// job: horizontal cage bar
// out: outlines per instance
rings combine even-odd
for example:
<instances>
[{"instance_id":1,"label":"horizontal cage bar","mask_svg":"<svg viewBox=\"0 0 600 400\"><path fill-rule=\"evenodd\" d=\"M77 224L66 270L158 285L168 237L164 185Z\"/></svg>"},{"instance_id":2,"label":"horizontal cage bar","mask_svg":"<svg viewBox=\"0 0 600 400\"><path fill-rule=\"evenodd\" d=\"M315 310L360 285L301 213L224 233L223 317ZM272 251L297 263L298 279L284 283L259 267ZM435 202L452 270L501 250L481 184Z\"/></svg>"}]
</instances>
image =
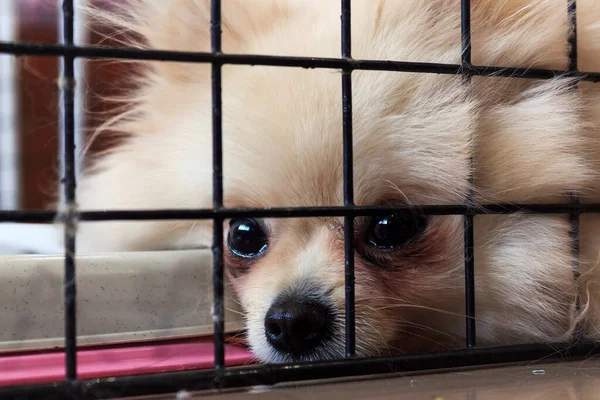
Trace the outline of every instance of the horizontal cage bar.
<instances>
[{"instance_id":1,"label":"horizontal cage bar","mask_svg":"<svg viewBox=\"0 0 600 400\"><path fill-rule=\"evenodd\" d=\"M68 54L74 57L96 59L100 58L154 61L162 61L243 65L341 69L352 70L368 70L446 74L467 74L475 76L489 76L537 79L551 79L558 76L578 78L585 81L600 82L600 72L576 72L560 70L533 69L523 68L512 68L497 66L465 66L458 64L446 64L415 62L395 61L362 60L354 59L277 56L212 53L199 53L159 50L146 50L126 48L115 48L100 46L67 46L22 42L17 43L7 42L0 42L0 53L12 54L16 56L34 55L39 56L64 56Z\"/></svg>"},{"instance_id":2,"label":"horizontal cage bar","mask_svg":"<svg viewBox=\"0 0 600 400\"><path fill-rule=\"evenodd\" d=\"M581 214L593 214L600 213L600 203L589 204L575 203L565 204L494 204L477 207L465 205L384 206L347 206L325 207L267 208L217 209L175 209L141 210L87 211L75 211L75 217L80 221L115 221L195 219L235 218L250 217L277 218L339 217L348 216L377 216L395 213L420 213L424 215L482 215L523 213L534 214L569 214L575 212ZM20 211L6 210L0 212L0 222L41 223L47 223L61 221L61 216L51 211Z\"/></svg>"},{"instance_id":3,"label":"horizontal cage bar","mask_svg":"<svg viewBox=\"0 0 600 400\"><path fill-rule=\"evenodd\" d=\"M342 359L309 363L266 365L229 368L220 375L220 388L239 388L260 385L272 385L280 383L351 377L370 376L394 373L403 375L422 374L428 371L434 372L451 368L471 368L483 366L498 366L525 362L530 365L568 359L574 360L600 353L600 347L594 341L574 347L567 343L555 344L532 344L487 348L467 349L407 356ZM137 376L121 377L80 381L77 386L69 386L64 383L11 387L0 389L3 400L16 399L63 399L66 394L75 395L80 399L95 399L173 393L183 390L189 391L214 389L215 370L201 370Z\"/></svg>"}]
</instances>

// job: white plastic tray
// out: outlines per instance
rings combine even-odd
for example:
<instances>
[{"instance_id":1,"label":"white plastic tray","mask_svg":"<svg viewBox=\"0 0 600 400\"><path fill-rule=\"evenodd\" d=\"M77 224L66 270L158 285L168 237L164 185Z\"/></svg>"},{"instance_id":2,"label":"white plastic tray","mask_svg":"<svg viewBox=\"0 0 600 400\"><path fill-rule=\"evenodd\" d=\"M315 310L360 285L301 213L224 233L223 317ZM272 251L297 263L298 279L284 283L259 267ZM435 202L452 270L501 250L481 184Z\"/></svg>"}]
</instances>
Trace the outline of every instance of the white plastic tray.
<instances>
[{"instance_id":1,"label":"white plastic tray","mask_svg":"<svg viewBox=\"0 0 600 400\"><path fill-rule=\"evenodd\" d=\"M144 253L111 253L96 255L85 255L77 258L77 321L78 345L92 345L174 338L211 334L213 330L211 310L212 306L212 256L210 250L193 250ZM63 257L54 255L12 255L0 257L0 351L28 350L64 346L63 286ZM226 330L230 332L242 329L244 324L235 301L228 296L226 300Z\"/></svg>"}]
</instances>

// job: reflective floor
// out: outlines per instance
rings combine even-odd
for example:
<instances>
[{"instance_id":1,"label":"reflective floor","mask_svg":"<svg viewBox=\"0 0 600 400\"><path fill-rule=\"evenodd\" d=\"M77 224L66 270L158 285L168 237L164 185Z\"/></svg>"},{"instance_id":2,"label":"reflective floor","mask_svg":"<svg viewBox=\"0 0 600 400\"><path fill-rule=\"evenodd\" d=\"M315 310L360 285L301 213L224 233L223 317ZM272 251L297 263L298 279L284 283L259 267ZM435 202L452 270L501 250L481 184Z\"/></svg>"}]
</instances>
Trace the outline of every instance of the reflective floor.
<instances>
[{"instance_id":1,"label":"reflective floor","mask_svg":"<svg viewBox=\"0 0 600 400\"><path fill-rule=\"evenodd\" d=\"M214 392L194 394L183 392L169 396L147 397L145 399L193 399L236 400L249 399L281 400L384 399L447 400L494 400L499 399L518 400L596 400L600 399L600 359L564 363L538 364L537 365L483 369L471 371L462 371L403 377L390 377L382 379L363 379L359 381L339 381L323 383L304 383L270 388L256 387L237 392L219 393Z\"/></svg>"}]
</instances>

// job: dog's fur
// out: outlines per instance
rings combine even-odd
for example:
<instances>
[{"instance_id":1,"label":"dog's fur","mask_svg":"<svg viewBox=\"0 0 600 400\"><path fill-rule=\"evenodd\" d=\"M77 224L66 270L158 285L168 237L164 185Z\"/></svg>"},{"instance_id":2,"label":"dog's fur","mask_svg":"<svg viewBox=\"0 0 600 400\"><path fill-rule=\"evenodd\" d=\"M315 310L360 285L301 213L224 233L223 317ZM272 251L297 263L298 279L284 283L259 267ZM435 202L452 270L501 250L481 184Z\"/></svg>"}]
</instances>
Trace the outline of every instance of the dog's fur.
<instances>
[{"instance_id":1,"label":"dog's fur","mask_svg":"<svg viewBox=\"0 0 600 400\"><path fill-rule=\"evenodd\" d=\"M570 191L579 194L582 202L598 201L600 155L597 135L600 122L600 93L593 83L582 83L573 91L574 80L559 78L544 81L474 76L470 90L460 76L370 71L353 72L354 175L356 205L403 204L462 204L469 190L470 155L474 157L474 187L477 203L567 203ZM341 74L334 70L224 65L223 74L224 206L229 207L329 206L343 204ZM600 306L596 267L600 250L600 222L596 216L581 216L581 285L574 278L568 215L476 216L475 237L477 341L479 346L567 340L581 319L586 337L600 340ZM91 164L79 178L77 203L81 210L177 208L209 208L212 204L211 86L209 64L147 62L128 111L102 128L126 135L124 142ZM434 216L413 255L400 254L388 260L393 270L376 267L356 254L357 354L362 356L464 346L463 216ZM291 361L268 346L263 330L264 315L276 296L293 289L326 296L335 309L336 336L309 358L329 358L343 355L344 287L343 220L338 218L269 219L270 243L267 253L239 272L240 264L229 252L225 256L230 278L247 316L248 340L256 356L263 361ZM359 59L461 63L459 0L352 0L352 57ZM339 0L223 0L223 52L296 56L340 57ZM478 65L555 69L567 69L569 29L566 0L472 0L473 62ZM138 47L210 52L210 16L208 0L134 0L120 11L100 15L103 20L133 33ZM149 250L211 246L212 224L206 221L80 223L78 251ZM578 0L579 69L600 72L600 1ZM581 313L575 310L578 292L582 297ZM363 224L357 218L357 237Z\"/></svg>"}]
</instances>

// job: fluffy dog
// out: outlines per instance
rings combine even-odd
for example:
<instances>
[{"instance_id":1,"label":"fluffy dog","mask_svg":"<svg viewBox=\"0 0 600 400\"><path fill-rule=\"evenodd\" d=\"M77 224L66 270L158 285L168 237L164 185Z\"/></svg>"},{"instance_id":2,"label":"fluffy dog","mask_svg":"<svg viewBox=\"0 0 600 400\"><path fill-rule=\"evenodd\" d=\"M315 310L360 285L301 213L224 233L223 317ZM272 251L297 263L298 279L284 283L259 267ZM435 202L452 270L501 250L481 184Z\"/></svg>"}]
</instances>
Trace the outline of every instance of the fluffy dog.
<instances>
[{"instance_id":1,"label":"fluffy dog","mask_svg":"<svg viewBox=\"0 0 600 400\"><path fill-rule=\"evenodd\" d=\"M397 205L462 204L469 193L472 156L476 203L565 203L573 192L584 202L597 201L600 163L596 134L600 120L600 95L595 86L560 77L548 80L475 76L467 86L461 76L356 70L353 75L354 184L356 205ZM224 203L226 207L334 206L343 204L341 73L337 70L227 65L223 67L223 123ZM246 315L248 341L257 358L270 363L343 357L344 299L343 219L337 218L239 219L225 222L226 272ZM129 109L101 128L125 137L118 146L89 163L79 178L77 199L80 210L179 208L210 208L212 204L211 85L209 64L146 62L137 82L138 90L126 99ZM581 216L581 282L574 279L572 245L568 215L520 215L475 217L475 262L477 338L479 346L567 340L580 321L588 338L599 339L600 306L596 282L600 221L594 216ZM416 212L355 219L357 355L362 356L453 348L465 346L463 216L424 216ZM357 59L392 60L459 64L461 59L460 4L458 0L353 0L352 5L352 56ZM570 28L566 0L472 0L473 64L563 70L568 66ZM232 53L327 57L340 57L339 0L223 0L223 52ZM210 9L208 0L134 0L115 12L101 14L99 18L133 34L133 45L142 48L210 52ZM86 222L79 225L78 248L80 252L194 248L212 245L211 221ZM594 0L578 0L579 69L600 72L600 3ZM578 294L583 302L579 312L576 307Z\"/></svg>"}]
</instances>

